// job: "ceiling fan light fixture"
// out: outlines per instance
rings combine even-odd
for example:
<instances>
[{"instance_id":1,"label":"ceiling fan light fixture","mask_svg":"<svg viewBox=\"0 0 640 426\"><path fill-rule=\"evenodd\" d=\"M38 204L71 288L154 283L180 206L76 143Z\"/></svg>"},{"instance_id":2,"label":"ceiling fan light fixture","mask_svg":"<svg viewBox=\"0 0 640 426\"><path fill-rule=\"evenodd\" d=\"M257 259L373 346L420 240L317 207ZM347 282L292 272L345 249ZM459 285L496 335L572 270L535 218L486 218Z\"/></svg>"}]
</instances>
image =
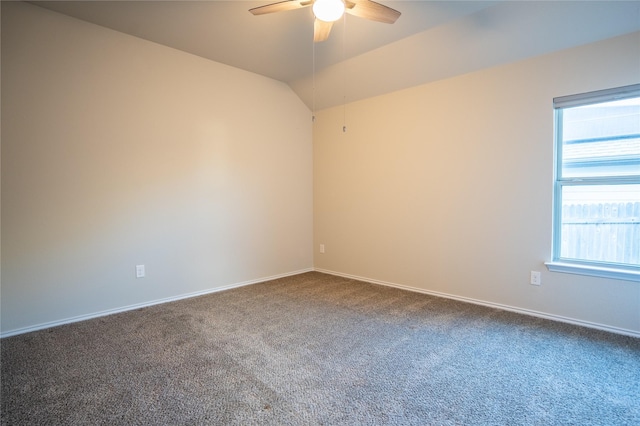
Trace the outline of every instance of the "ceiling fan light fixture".
<instances>
[{"instance_id":1,"label":"ceiling fan light fixture","mask_svg":"<svg viewBox=\"0 0 640 426\"><path fill-rule=\"evenodd\" d=\"M345 10L345 3L341 0L316 0L313 4L313 12L316 18L322 21L327 22L333 22L341 18Z\"/></svg>"}]
</instances>

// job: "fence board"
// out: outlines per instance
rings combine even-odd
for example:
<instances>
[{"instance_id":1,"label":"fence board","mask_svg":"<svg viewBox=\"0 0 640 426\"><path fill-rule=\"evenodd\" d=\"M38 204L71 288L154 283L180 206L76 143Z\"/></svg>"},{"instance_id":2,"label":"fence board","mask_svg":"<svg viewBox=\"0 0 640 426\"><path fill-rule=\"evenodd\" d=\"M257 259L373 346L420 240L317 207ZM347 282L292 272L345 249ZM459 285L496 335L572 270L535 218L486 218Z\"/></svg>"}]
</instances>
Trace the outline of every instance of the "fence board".
<instances>
[{"instance_id":1,"label":"fence board","mask_svg":"<svg viewBox=\"0 0 640 426\"><path fill-rule=\"evenodd\" d=\"M561 257L586 260L640 265L640 202L628 203L608 203L574 204L564 205L562 211L561 244Z\"/></svg>"}]
</instances>

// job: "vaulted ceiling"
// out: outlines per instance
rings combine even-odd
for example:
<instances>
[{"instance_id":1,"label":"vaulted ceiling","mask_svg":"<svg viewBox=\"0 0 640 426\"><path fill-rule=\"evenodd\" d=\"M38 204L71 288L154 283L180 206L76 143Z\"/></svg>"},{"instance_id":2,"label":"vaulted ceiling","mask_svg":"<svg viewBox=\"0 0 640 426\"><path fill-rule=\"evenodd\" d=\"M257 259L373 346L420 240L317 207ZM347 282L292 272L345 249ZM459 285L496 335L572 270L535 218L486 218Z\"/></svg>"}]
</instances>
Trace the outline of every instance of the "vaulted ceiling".
<instances>
[{"instance_id":1,"label":"vaulted ceiling","mask_svg":"<svg viewBox=\"0 0 640 426\"><path fill-rule=\"evenodd\" d=\"M335 23L328 41L313 44L313 15L310 7L254 17L248 10L274 1L237 1L35 1L30 3L80 19L287 83L310 108L321 109L489 67L592 42L640 30L640 1L401 1L379 0L402 13L394 25L374 22L349 15Z\"/></svg>"}]
</instances>

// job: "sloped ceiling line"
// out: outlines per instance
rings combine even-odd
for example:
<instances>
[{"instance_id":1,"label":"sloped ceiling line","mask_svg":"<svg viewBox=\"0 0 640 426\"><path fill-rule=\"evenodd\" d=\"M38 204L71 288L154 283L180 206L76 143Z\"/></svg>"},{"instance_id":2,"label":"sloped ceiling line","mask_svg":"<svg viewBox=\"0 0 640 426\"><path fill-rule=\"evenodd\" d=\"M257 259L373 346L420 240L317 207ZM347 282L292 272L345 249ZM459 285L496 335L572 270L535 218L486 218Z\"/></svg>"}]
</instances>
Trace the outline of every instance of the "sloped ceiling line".
<instances>
[{"instance_id":1,"label":"sloped ceiling line","mask_svg":"<svg viewBox=\"0 0 640 426\"><path fill-rule=\"evenodd\" d=\"M640 1L378 1L403 13L394 25L373 22L348 15L346 35L340 22L335 24L329 40L315 45L316 88L315 109L320 110L347 102L359 100L485 68L621 35L640 30ZM31 3L57 12L287 83L311 110L313 100L312 78L313 69L313 17L309 8L253 17L247 10L270 2L264 1L36 1ZM349 74L347 90L343 92L346 68Z\"/></svg>"}]
</instances>

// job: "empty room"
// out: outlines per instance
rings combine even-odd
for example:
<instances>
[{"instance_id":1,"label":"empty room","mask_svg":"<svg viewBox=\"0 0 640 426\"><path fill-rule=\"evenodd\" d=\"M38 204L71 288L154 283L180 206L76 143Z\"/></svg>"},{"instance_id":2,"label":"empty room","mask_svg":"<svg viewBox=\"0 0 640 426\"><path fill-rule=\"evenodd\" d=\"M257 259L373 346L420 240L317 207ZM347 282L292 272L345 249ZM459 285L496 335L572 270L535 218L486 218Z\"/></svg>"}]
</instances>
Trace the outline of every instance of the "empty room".
<instances>
[{"instance_id":1,"label":"empty room","mask_svg":"<svg viewBox=\"0 0 640 426\"><path fill-rule=\"evenodd\" d=\"M412 1L328 0L337 10L322 9L326 0L252 1L1 1L1 148L0 423L4 425L174 424L197 425L638 425L640 419L640 1Z\"/></svg>"}]
</instances>

